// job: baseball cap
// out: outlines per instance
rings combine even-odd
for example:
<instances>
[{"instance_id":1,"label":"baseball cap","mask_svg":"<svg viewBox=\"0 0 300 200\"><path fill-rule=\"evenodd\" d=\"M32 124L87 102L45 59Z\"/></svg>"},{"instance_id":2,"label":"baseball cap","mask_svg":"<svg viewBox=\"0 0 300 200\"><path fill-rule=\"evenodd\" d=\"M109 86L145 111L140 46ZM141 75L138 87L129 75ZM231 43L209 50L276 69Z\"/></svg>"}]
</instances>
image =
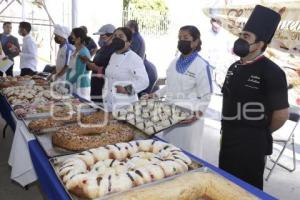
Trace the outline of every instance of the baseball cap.
<instances>
[{"instance_id":1,"label":"baseball cap","mask_svg":"<svg viewBox=\"0 0 300 200\"><path fill-rule=\"evenodd\" d=\"M94 35L102 35L108 33L113 33L115 31L115 27L111 24L106 24L102 26L98 31L99 32L94 33Z\"/></svg>"}]
</instances>

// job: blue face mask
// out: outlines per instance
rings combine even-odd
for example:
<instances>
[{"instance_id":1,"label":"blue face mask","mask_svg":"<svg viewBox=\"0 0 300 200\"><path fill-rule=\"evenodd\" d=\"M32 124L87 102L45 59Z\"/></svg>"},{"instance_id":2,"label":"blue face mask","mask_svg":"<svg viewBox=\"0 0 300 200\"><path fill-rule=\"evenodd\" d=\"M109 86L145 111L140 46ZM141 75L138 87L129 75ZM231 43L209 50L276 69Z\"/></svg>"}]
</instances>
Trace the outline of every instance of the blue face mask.
<instances>
[{"instance_id":1,"label":"blue face mask","mask_svg":"<svg viewBox=\"0 0 300 200\"><path fill-rule=\"evenodd\" d=\"M107 42L104 40L99 39L98 42L99 47L102 47L107 45Z\"/></svg>"}]
</instances>

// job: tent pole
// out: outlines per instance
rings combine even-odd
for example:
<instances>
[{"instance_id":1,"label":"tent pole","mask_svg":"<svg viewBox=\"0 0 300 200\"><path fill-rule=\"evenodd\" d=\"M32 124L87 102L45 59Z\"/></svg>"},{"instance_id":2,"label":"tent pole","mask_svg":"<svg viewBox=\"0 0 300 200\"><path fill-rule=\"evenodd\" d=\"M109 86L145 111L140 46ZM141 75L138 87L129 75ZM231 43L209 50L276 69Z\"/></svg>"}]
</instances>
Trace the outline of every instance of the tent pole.
<instances>
[{"instance_id":1,"label":"tent pole","mask_svg":"<svg viewBox=\"0 0 300 200\"><path fill-rule=\"evenodd\" d=\"M0 11L0 16L12 3L16 0L12 0L12 1L8 3L8 4L5 8Z\"/></svg>"},{"instance_id":2,"label":"tent pole","mask_svg":"<svg viewBox=\"0 0 300 200\"><path fill-rule=\"evenodd\" d=\"M78 26L78 16L77 18L78 14L78 1L76 0L72 0L72 12L71 10L72 16L72 28L74 28Z\"/></svg>"}]
</instances>

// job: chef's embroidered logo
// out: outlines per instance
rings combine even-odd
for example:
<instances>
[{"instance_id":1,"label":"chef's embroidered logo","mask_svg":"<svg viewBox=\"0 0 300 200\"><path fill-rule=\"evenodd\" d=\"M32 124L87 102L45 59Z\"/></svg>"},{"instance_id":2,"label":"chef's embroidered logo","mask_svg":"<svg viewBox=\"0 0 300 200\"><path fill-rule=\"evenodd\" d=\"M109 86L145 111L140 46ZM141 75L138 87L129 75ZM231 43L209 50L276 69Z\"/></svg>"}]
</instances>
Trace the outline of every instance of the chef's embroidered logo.
<instances>
[{"instance_id":1,"label":"chef's embroidered logo","mask_svg":"<svg viewBox=\"0 0 300 200\"><path fill-rule=\"evenodd\" d=\"M246 87L253 89L259 89L259 86L261 82L261 78L258 76L254 75L250 75L250 77L249 77L245 86Z\"/></svg>"},{"instance_id":2,"label":"chef's embroidered logo","mask_svg":"<svg viewBox=\"0 0 300 200\"><path fill-rule=\"evenodd\" d=\"M191 77L194 78L196 77L195 73L188 71L187 70L186 75Z\"/></svg>"}]
</instances>

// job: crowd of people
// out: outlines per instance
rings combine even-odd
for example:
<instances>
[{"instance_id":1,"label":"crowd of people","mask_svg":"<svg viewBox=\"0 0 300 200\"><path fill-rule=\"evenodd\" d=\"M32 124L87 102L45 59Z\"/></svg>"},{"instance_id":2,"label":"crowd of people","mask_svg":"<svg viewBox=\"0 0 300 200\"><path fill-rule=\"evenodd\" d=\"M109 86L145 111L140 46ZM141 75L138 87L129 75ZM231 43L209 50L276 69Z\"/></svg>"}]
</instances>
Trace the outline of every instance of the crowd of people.
<instances>
[{"instance_id":1,"label":"crowd of people","mask_svg":"<svg viewBox=\"0 0 300 200\"><path fill-rule=\"evenodd\" d=\"M82 26L69 31L67 27L55 25L54 30L54 40L59 46L55 68L48 80L63 81L69 84L75 93L81 97L103 105L107 111L112 111L136 101L140 98L159 98L164 97L167 101L193 111L194 115L190 118L181 122L181 126L163 132L161 137L197 156L202 157L204 120L202 116L207 108L213 93L213 83L212 68L221 64L218 59L223 55L232 53L229 47L221 44L225 39L222 34L217 37L220 32L221 22L213 17L211 21L212 28L211 43L204 45L205 49L210 46L213 50L207 50L206 56L201 57L203 39L198 28L190 25L181 27L178 32L178 42L177 47L180 55L170 62L166 75L166 85L162 88L156 88L157 74L155 66L147 60L145 42L139 31L138 23L132 19L123 27L116 28L111 24L104 25L94 34L99 36L98 47L91 37L87 36L88 31L86 27ZM287 118L287 86L284 73L278 66L262 55L272 38L280 20L280 15L272 10L261 6L257 6L233 46L233 51L240 59L230 66L222 89L223 97L221 150L219 160L219 167L263 190L263 174L265 163L265 156L271 154L272 133L283 125ZM31 26L29 22L21 22L19 26L19 33L23 38L23 45L21 51L17 39L10 35L11 23L3 23L4 32L0 37L3 50L10 60L20 54L21 75L32 75L36 73L37 55L37 46L30 34ZM12 67L5 73L12 76ZM221 49L222 55L214 54Z\"/></svg>"}]
</instances>

